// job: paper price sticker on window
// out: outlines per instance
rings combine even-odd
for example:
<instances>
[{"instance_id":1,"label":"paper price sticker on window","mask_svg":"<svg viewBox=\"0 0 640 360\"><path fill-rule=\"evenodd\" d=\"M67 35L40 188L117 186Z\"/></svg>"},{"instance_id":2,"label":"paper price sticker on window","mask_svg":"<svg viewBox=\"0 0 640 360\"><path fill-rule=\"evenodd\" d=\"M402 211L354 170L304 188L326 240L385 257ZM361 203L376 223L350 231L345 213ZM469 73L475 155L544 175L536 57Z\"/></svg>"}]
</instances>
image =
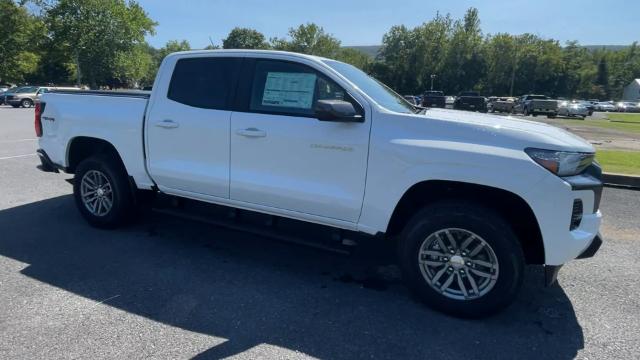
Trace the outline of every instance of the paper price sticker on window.
<instances>
[{"instance_id":1,"label":"paper price sticker on window","mask_svg":"<svg viewBox=\"0 0 640 360\"><path fill-rule=\"evenodd\" d=\"M262 106L271 106L306 109L311 109L313 101L316 79L316 75L309 73L295 73L273 72L268 72L265 85L262 102Z\"/></svg>"}]
</instances>

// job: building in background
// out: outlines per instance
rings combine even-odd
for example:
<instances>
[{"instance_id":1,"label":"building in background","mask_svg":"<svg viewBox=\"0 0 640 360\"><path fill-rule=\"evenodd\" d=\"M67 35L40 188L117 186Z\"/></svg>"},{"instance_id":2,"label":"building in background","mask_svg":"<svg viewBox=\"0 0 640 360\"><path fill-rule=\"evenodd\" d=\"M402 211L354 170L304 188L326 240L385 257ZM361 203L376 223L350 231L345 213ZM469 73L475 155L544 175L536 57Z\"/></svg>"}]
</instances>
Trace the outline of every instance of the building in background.
<instances>
[{"instance_id":1,"label":"building in background","mask_svg":"<svg viewBox=\"0 0 640 360\"><path fill-rule=\"evenodd\" d=\"M628 85L624 88L623 96L623 100L626 101L640 101L640 79L635 79Z\"/></svg>"}]
</instances>

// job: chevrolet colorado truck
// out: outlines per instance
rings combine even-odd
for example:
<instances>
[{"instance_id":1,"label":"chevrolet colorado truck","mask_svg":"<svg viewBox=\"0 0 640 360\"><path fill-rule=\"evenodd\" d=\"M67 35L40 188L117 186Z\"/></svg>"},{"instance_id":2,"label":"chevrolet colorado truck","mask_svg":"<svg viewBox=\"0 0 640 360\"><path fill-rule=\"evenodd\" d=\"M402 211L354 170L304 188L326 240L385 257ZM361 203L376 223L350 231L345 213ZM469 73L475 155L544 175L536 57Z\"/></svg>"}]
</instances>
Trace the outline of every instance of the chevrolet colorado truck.
<instances>
[{"instance_id":1,"label":"chevrolet colorado truck","mask_svg":"<svg viewBox=\"0 0 640 360\"><path fill-rule=\"evenodd\" d=\"M283 221L301 221L394 243L405 283L428 305L459 317L481 317L500 311L514 300L522 283L525 264L544 264L546 284L553 283L561 266L571 260L593 256L602 243L599 231L602 216L599 209L602 187L600 166L594 160L594 147L577 136L546 124L484 114L414 107L396 93L353 66L325 58L283 52L247 50L216 50L174 53L164 58L151 92L58 91L44 94L35 109L35 125L42 170L75 174L73 189L78 210L93 227L112 228L132 220L148 193L256 214L267 214Z\"/></svg>"}]
</instances>

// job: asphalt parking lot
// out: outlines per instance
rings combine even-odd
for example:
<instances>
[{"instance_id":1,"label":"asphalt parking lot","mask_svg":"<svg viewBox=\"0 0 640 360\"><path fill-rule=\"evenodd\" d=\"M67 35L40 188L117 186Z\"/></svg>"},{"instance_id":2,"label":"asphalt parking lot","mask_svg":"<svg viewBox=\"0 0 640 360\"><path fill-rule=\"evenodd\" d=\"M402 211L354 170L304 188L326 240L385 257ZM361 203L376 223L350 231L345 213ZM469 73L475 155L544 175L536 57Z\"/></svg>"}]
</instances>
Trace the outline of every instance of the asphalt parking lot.
<instances>
[{"instance_id":1,"label":"asphalt parking lot","mask_svg":"<svg viewBox=\"0 0 640 360\"><path fill-rule=\"evenodd\" d=\"M351 256L338 255L153 213L137 225L109 232L90 228L75 210L67 175L38 172L32 109L14 109L2 106L0 110L0 357L13 359L56 358L233 358L416 359L571 359L640 359L640 221L640 191L606 188L601 206L606 218L602 231L606 242L595 258L571 263L560 272L559 285L544 289L540 268L529 268L524 288L515 304L506 311L489 319L470 321L447 317L423 306L412 298L385 256L364 246Z\"/></svg>"}]
</instances>

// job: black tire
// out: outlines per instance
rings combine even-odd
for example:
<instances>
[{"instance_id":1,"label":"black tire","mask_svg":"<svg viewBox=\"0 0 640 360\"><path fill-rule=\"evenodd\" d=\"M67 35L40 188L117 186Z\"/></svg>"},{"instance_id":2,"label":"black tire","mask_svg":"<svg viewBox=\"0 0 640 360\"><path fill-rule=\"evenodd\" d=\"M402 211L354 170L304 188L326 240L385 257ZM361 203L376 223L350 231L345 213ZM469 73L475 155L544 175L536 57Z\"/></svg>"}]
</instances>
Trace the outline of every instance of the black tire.
<instances>
[{"instance_id":1,"label":"black tire","mask_svg":"<svg viewBox=\"0 0 640 360\"><path fill-rule=\"evenodd\" d=\"M78 165L75 172L74 187L74 196L77 207L81 214L90 225L99 228L114 228L128 223L135 219L135 212L133 192L127 176L126 170L119 160L107 155L87 158ZM94 170L103 174L110 185L112 192L112 205L110 209L107 213L100 216L93 214L84 203L81 193L81 184L86 173Z\"/></svg>"},{"instance_id":2,"label":"black tire","mask_svg":"<svg viewBox=\"0 0 640 360\"><path fill-rule=\"evenodd\" d=\"M425 207L411 219L403 231L398 245L400 266L406 283L426 304L435 309L456 317L469 318L476 318L488 316L502 310L513 302L521 286L523 279L525 260L520 244L511 228L501 216L490 209L473 203L460 201L443 201ZM459 300L450 298L435 290L423 275L422 266L418 259L423 242L432 234L446 228L459 229L476 234L484 240L494 252L498 265L498 274L495 284L485 294L473 299Z\"/></svg>"},{"instance_id":3,"label":"black tire","mask_svg":"<svg viewBox=\"0 0 640 360\"><path fill-rule=\"evenodd\" d=\"M33 106L33 101L30 99L24 99L20 101L20 106L24 108L29 108Z\"/></svg>"},{"instance_id":4,"label":"black tire","mask_svg":"<svg viewBox=\"0 0 640 360\"><path fill-rule=\"evenodd\" d=\"M553 114L549 114L548 116L547 114L547 118L554 119L555 119L557 115Z\"/></svg>"}]
</instances>

